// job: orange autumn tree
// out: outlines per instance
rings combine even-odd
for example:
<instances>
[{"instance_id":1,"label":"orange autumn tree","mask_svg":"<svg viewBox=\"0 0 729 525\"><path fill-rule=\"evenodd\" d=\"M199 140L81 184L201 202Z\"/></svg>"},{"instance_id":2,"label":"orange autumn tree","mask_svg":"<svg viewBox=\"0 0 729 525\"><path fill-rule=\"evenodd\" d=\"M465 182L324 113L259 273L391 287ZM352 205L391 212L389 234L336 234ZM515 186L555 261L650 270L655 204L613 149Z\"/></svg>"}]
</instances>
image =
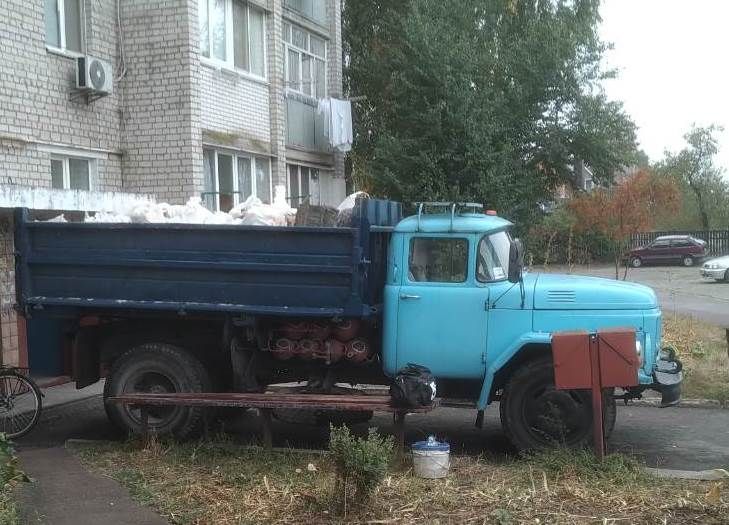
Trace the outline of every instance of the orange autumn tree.
<instances>
[{"instance_id":1,"label":"orange autumn tree","mask_svg":"<svg viewBox=\"0 0 729 525\"><path fill-rule=\"evenodd\" d=\"M681 204L679 189L671 178L658 176L644 169L608 188L599 188L588 194L584 194L572 199L568 206L575 219L575 226L577 230L598 232L609 240L615 265L615 279L619 278L620 263L624 254L629 247L632 234L652 229L660 216L678 212Z\"/></svg>"}]
</instances>

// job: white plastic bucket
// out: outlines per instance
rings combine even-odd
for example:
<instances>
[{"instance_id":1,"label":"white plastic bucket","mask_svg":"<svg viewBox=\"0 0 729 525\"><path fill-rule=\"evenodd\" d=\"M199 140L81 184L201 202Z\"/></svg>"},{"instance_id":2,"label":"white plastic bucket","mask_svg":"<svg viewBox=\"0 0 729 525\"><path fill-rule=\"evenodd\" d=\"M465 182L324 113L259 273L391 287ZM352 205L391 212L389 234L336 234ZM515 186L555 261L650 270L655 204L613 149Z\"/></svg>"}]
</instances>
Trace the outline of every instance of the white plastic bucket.
<instances>
[{"instance_id":1,"label":"white plastic bucket","mask_svg":"<svg viewBox=\"0 0 729 525\"><path fill-rule=\"evenodd\" d=\"M430 479L434 479L446 477L449 471L450 463L449 453L450 449L449 444L436 441L434 437L430 436L427 441L423 441L414 443L411 448L415 475L419 477Z\"/></svg>"}]
</instances>

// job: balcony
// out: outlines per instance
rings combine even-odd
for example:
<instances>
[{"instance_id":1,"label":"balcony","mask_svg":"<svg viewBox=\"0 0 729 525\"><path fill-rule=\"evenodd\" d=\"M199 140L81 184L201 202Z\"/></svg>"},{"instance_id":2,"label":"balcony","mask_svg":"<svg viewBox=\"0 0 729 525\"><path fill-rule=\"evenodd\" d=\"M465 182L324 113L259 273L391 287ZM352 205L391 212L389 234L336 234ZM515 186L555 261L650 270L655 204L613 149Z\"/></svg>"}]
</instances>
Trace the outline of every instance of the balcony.
<instances>
[{"instance_id":1,"label":"balcony","mask_svg":"<svg viewBox=\"0 0 729 525\"><path fill-rule=\"evenodd\" d=\"M325 114L317 114L318 101L310 97L289 91L286 96L287 145L287 146L319 153L331 153L332 149L329 143L327 118Z\"/></svg>"}]
</instances>

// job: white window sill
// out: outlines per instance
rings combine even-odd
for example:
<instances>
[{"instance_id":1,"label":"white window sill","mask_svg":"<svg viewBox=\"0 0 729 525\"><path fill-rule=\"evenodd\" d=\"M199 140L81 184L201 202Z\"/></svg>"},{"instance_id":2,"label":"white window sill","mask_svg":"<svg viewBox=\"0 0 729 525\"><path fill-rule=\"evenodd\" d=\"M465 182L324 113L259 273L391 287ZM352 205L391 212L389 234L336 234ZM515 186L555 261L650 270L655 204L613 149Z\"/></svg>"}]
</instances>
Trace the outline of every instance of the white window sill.
<instances>
[{"instance_id":1,"label":"white window sill","mask_svg":"<svg viewBox=\"0 0 729 525\"><path fill-rule=\"evenodd\" d=\"M75 51L64 49L46 45L46 49L48 53L52 54L71 59L76 59L85 56L84 54Z\"/></svg>"},{"instance_id":2,"label":"white window sill","mask_svg":"<svg viewBox=\"0 0 729 525\"><path fill-rule=\"evenodd\" d=\"M225 73L233 75L259 84L268 86L270 83L267 79L232 67L225 63L201 56L200 61L203 66Z\"/></svg>"}]
</instances>

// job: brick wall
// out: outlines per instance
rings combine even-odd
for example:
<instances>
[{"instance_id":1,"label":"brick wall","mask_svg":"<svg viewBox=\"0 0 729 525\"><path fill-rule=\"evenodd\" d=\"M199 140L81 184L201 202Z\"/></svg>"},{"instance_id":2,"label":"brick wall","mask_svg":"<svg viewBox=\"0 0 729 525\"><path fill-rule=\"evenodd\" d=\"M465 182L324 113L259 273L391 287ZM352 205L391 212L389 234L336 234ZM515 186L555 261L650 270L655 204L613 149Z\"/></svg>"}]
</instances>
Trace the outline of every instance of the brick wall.
<instances>
[{"instance_id":1,"label":"brick wall","mask_svg":"<svg viewBox=\"0 0 729 525\"><path fill-rule=\"evenodd\" d=\"M329 93L335 97L343 97L342 78L342 44L341 21L341 0L329 0L329 16L330 34L331 38L328 56L328 83ZM343 180L333 182L335 187L339 188L343 187L345 154L340 152L334 151L334 178Z\"/></svg>"},{"instance_id":2,"label":"brick wall","mask_svg":"<svg viewBox=\"0 0 729 525\"><path fill-rule=\"evenodd\" d=\"M281 38L282 30L282 6L283 0L272 0L272 12L268 15L267 34L267 60L270 97L271 104L269 110L270 118L271 140L273 159L271 168L273 185L286 185L286 120L284 80L284 45Z\"/></svg>"},{"instance_id":3,"label":"brick wall","mask_svg":"<svg viewBox=\"0 0 729 525\"><path fill-rule=\"evenodd\" d=\"M80 152L90 148L118 153L120 141L119 92L89 104L84 101L74 101L69 97L75 84L75 58L47 51L45 36L44 0L3 0L0 4L0 41L2 45L2 58L0 62L0 182L45 187L50 187L50 153L37 150L40 144L55 144L74 148ZM114 0L86 1L86 45L88 53L115 64L116 46ZM94 183L100 189L109 190L121 188L121 173L117 164L98 162L100 179Z\"/></svg>"},{"instance_id":4,"label":"brick wall","mask_svg":"<svg viewBox=\"0 0 729 525\"><path fill-rule=\"evenodd\" d=\"M123 170L125 191L155 194L159 199L175 203L183 203L188 197L201 191L203 183L200 92L199 35L197 23L197 0L127 0L122 3L127 74L122 82L124 101Z\"/></svg>"},{"instance_id":5,"label":"brick wall","mask_svg":"<svg viewBox=\"0 0 729 525\"><path fill-rule=\"evenodd\" d=\"M266 83L250 79L233 71L215 68L201 63L200 72L200 86L202 113L202 129L239 135L246 138L260 140L270 142L269 90Z\"/></svg>"}]
</instances>

